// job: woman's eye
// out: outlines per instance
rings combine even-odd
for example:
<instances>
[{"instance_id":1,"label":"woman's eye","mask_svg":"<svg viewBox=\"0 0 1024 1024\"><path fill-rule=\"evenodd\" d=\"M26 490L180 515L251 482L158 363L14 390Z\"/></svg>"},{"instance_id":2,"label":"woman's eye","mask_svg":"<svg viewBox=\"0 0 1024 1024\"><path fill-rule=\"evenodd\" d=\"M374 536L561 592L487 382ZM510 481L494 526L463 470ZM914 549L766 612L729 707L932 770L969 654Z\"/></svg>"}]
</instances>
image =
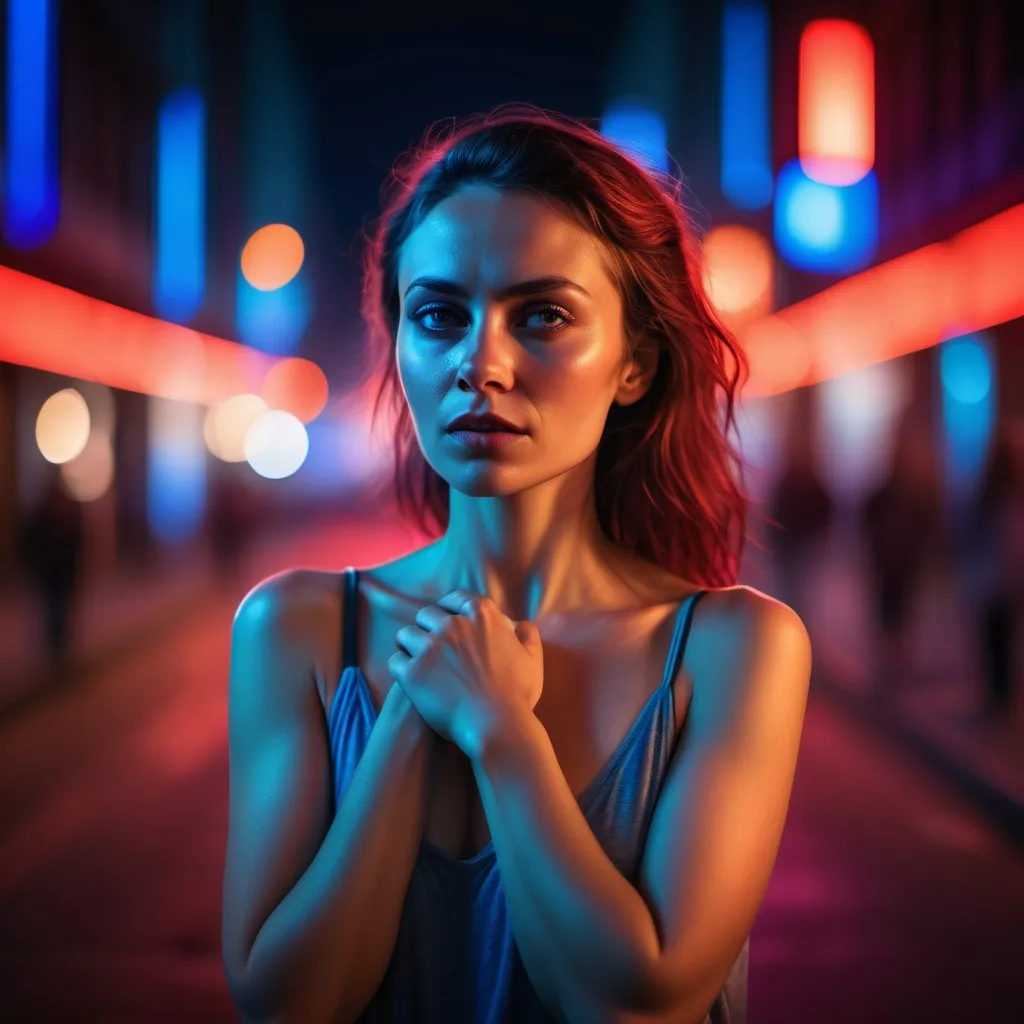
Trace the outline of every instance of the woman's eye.
<instances>
[{"instance_id":1,"label":"woman's eye","mask_svg":"<svg viewBox=\"0 0 1024 1024\"><path fill-rule=\"evenodd\" d=\"M452 326L450 321L446 322L438 319L431 320L430 318L435 317L442 318L446 316L452 316L452 311L442 307L430 307L417 313L413 319L419 322L426 322L428 327L437 328L443 328Z\"/></svg>"},{"instance_id":2,"label":"woman's eye","mask_svg":"<svg viewBox=\"0 0 1024 1024\"><path fill-rule=\"evenodd\" d=\"M552 329L557 330L569 324L571 317L564 311L557 307L549 306L529 314L527 322L535 317L554 317L561 321L561 324L548 321L540 324L540 329Z\"/></svg>"},{"instance_id":3,"label":"woman's eye","mask_svg":"<svg viewBox=\"0 0 1024 1024\"><path fill-rule=\"evenodd\" d=\"M533 311L526 315L524 323L530 329L552 332L560 330L573 321L569 312L560 307L551 305ZM415 322L422 324L429 330L440 331L457 325L450 319L457 316L454 311L444 306L431 306L420 309L410 318ZM556 318L562 323L552 322L551 318ZM540 322L536 322L539 317Z\"/></svg>"}]
</instances>

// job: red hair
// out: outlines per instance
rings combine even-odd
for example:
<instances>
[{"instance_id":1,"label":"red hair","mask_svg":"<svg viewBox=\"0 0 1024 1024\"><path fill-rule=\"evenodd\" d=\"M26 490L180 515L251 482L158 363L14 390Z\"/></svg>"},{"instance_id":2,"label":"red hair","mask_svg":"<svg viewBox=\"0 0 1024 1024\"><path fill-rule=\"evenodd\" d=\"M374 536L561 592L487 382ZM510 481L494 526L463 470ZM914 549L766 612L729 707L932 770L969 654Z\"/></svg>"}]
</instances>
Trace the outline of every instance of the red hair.
<instances>
[{"instance_id":1,"label":"red hair","mask_svg":"<svg viewBox=\"0 0 1024 1024\"><path fill-rule=\"evenodd\" d=\"M398 255L403 242L437 204L470 182L553 199L611 252L613 276L623 298L625 333L631 354L642 337L654 340L660 349L655 377L646 395L629 407L612 405L597 452L594 487L597 514L603 531L618 545L702 586L734 585L746 532L747 498L737 483L742 460L729 441L738 386L747 373L745 356L713 312L701 283L699 243L683 203L681 182L669 175L646 170L584 122L525 104L505 104L488 113L428 130L423 141L400 158L382 191L382 212L372 231L364 230L362 311L381 373L372 419L386 402L395 419L395 494L399 509L429 535L442 534L448 524L449 486L425 461L397 372L395 345L400 311L397 278Z\"/></svg>"}]
</instances>

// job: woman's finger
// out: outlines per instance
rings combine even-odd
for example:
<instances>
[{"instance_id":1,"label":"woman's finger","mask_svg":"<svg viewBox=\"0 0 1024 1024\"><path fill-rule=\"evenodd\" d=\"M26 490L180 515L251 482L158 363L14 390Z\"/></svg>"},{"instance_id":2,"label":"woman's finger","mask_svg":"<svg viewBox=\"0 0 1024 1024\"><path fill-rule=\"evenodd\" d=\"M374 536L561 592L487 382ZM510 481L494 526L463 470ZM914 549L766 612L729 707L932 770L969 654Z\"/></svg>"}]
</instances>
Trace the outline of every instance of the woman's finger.
<instances>
[{"instance_id":1,"label":"woman's finger","mask_svg":"<svg viewBox=\"0 0 1024 1024\"><path fill-rule=\"evenodd\" d=\"M405 677L408 667L412 660L408 655L400 651L392 655L388 660L387 667L390 674L397 682L401 682Z\"/></svg>"},{"instance_id":2,"label":"woman's finger","mask_svg":"<svg viewBox=\"0 0 1024 1024\"><path fill-rule=\"evenodd\" d=\"M428 605L421 608L417 613L415 620L416 625L429 632L437 632L440 628L454 613L445 610L437 605Z\"/></svg>"},{"instance_id":3,"label":"woman's finger","mask_svg":"<svg viewBox=\"0 0 1024 1024\"><path fill-rule=\"evenodd\" d=\"M416 625L401 627L396 634L395 639L396 645L413 657L420 655L426 648L432 635Z\"/></svg>"},{"instance_id":4,"label":"woman's finger","mask_svg":"<svg viewBox=\"0 0 1024 1024\"><path fill-rule=\"evenodd\" d=\"M455 614L471 615L474 603L480 602L482 596L467 590L457 589L445 595L437 601L438 606Z\"/></svg>"}]
</instances>

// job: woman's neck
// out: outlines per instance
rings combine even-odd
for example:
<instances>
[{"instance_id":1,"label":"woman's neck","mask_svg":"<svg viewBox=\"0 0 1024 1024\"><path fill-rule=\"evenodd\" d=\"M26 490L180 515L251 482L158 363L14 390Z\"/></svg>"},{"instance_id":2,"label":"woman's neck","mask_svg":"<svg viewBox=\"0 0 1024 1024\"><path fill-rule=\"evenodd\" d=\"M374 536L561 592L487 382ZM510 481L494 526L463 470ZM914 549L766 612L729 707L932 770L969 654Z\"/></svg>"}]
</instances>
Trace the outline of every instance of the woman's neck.
<instances>
[{"instance_id":1,"label":"woman's neck","mask_svg":"<svg viewBox=\"0 0 1024 1024\"><path fill-rule=\"evenodd\" d=\"M454 493L446 534L432 546L433 557L429 560L431 581L440 595L460 588L488 596L514 621L602 605L609 591L614 547L600 528L592 500L582 501L573 508L546 509L522 500L522 494L507 498L473 498Z\"/></svg>"}]
</instances>

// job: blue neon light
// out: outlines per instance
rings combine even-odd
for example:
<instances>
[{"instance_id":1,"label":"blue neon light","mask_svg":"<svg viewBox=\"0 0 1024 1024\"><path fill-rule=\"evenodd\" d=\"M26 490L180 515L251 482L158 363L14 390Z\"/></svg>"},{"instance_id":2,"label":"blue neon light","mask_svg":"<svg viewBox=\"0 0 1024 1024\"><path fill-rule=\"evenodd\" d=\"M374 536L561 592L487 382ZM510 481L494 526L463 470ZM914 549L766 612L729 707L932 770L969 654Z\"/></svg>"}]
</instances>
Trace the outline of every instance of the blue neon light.
<instances>
[{"instance_id":1,"label":"blue neon light","mask_svg":"<svg viewBox=\"0 0 1024 1024\"><path fill-rule=\"evenodd\" d=\"M989 340L983 333L944 340L939 347L939 368L942 391L943 433L948 482L954 496L961 496L976 483L986 463L996 412L995 390L993 384L995 369Z\"/></svg>"},{"instance_id":2,"label":"blue neon light","mask_svg":"<svg viewBox=\"0 0 1024 1024\"><path fill-rule=\"evenodd\" d=\"M612 105L602 118L600 132L610 141L646 167L663 172L668 170L667 136L665 122L661 114L640 100L623 99Z\"/></svg>"},{"instance_id":3,"label":"blue neon light","mask_svg":"<svg viewBox=\"0 0 1024 1024\"><path fill-rule=\"evenodd\" d=\"M6 136L3 189L3 236L12 247L25 250L35 249L50 239L56 229L59 217L59 178L56 154L56 105L55 42L56 0L8 0L6 68L7 72Z\"/></svg>"},{"instance_id":4,"label":"blue neon light","mask_svg":"<svg viewBox=\"0 0 1024 1024\"><path fill-rule=\"evenodd\" d=\"M774 236L778 250L786 261L799 269L826 274L849 274L868 266L876 254L878 227L878 205L877 180L873 171L855 184L848 186L832 186L813 181L804 174L797 159L793 159L781 168L776 184L776 198L774 210Z\"/></svg>"},{"instance_id":5,"label":"blue neon light","mask_svg":"<svg viewBox=\"0 0 1024 1024\"><path fill-rule=\"evenodd\" d=\"M156 253L152 291L154 307L161 317L182 324L190 322L202 304L205 290L205 104L200 92L190 87L178 90L165 99L158 113L157 170Z\"/></svg>"},{"instance_id":6,"label":"blue neon light","mask_svg":"<svg viewBox=\"0 0 1024 1024\"><path fill-rule=\"evenodd\" d=\"M764 208L771 202L773 187L770 145L769 40L767 7L761 3L729 3L724 7L721 100L721 185L723 194L736 206L751 210Z\"/></svg>"},{"instance_id":7,"label":"blue neon light","mask_svg":"<svg viewBox=\"0 0 1024 1024\"><path fill-rule=\"evenodd\" d=\"M280 288L269 291L257 290L244 279L239 268L237 276L236 307L236 320L239 337L243 343L275 355L286 355L295 351L308 327L311 315L311 302L308 288L301 273Z\"/></svg>"},{"instance_id":8,"label":"blue neon light","mask_svg":"<svg viewBox=\"0 0 1024 1024\"><path fill-rule=\"evenodd\" d=\"M149 456L147 462L147 518L152 534L167 545L183 544L196 535L204 519L207 497L206 453L203 443L199 410L186 407L179 409L169 400L152 397L151 402L165 404L160 408L152 410L150 420Z\"/></svg>"}]
</instances>

